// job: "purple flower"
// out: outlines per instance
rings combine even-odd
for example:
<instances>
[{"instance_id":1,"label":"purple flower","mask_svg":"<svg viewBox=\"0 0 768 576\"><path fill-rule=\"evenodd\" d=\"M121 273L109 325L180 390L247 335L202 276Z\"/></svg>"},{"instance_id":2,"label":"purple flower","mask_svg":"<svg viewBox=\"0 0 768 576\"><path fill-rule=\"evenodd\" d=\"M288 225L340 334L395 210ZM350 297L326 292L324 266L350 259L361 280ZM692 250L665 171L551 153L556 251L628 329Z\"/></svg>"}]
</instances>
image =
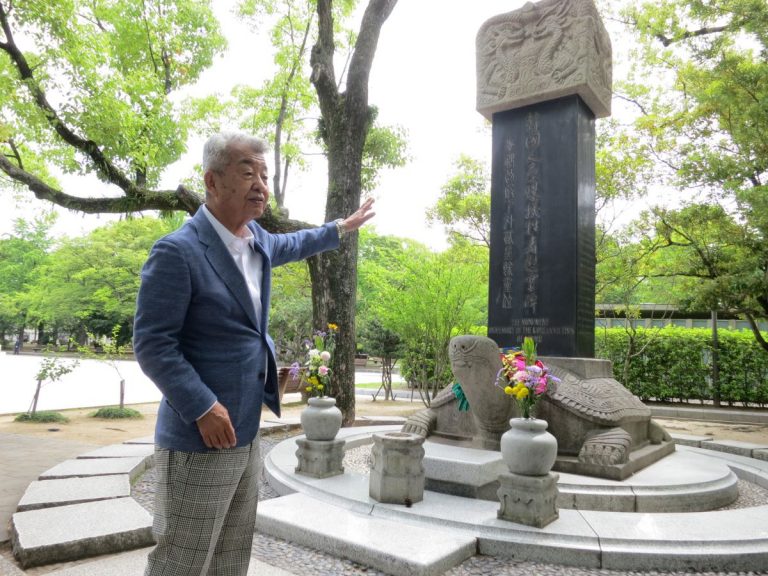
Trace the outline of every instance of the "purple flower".
<instances>
[{"instance_id":1,"label":"purple flower","mask_svg":"<svg viewBox=\"0 0 768 576\"><path fill-rule=\"evenodd\" d=\"M290 375L293 381L295 381L298 379L300 372L300 365L298 362L294 362L291 366L289 371L289 375Z\"/></svg>"}]
</instances>

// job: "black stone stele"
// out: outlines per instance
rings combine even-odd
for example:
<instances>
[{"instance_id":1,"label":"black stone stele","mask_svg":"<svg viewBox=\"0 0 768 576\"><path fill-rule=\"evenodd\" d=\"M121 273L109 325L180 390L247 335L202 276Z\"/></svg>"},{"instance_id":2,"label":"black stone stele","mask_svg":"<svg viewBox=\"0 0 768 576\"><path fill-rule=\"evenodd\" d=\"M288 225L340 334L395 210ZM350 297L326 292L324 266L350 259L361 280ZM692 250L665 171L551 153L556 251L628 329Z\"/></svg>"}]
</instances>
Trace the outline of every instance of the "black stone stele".
<instances>
[{"instance_id":1,"label":"black stone stele","mask_svg":"<svg viewBox=\"0 0 768 576\"><path fill-rule=\"evenodd\" d=\"M491 201L491 234L488 335L501 347L519 346L526 335L536 339L540 355L594 358L595 270L595 116L578 95L574 95L494 114Z\"/></svg>"}]
</instances>

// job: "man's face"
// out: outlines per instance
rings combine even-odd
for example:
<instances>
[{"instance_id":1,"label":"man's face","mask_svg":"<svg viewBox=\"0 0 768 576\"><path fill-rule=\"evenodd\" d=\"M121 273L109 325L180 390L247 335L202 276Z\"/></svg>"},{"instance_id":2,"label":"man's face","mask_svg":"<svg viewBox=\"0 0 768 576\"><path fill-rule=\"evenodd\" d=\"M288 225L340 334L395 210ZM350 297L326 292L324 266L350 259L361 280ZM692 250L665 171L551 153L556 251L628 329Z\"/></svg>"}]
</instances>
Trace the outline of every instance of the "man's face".
<instances>
[{"instance_id":1,"label":"man's face","mask_svg":"<svg viewBox=\"0 0 768 576\"><path fill-rule=\"evenodd\" d=\"M206 174L206 182L209 194L208 205L219 221L234 232L251 220L261 217L266 207L269 196L268 173L264 155L253 151L243 144L229 146L229 162L220 173L211 171Z\"/></svg>"}]
</instances>

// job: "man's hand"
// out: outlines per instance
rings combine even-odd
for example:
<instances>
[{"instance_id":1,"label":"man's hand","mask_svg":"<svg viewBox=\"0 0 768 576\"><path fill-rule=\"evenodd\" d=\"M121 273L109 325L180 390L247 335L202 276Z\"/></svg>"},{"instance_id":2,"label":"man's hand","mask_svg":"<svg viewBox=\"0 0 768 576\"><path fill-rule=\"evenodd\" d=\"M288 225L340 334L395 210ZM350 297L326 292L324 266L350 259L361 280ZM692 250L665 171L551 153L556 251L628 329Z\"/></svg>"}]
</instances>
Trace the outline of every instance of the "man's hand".
<instances>
[{"instance_id":1,"label":"man's hand","mask_svg":"<svg viewBox=\"0 0 768 576\"><path fill-rule=\"evenodd\" d=\"M235 432L230 420L227 409L217 401L209 412L197 420L197 424L204 442L208 448L222 449L235 447L237 442Z\"/></svg>"},{"instance_id":2,"label":"man's hand","mask_svg":"<svg viewBox=\"0 0 768 576\"><path fill-rule=\"evenodd\" d=\"M362 204L360 208L341 222L344 232L347 233L354 231L358 229L369 220L375 216L375 213L371 209L375 199L369 198Z\"/></svg>"}]
</instances>

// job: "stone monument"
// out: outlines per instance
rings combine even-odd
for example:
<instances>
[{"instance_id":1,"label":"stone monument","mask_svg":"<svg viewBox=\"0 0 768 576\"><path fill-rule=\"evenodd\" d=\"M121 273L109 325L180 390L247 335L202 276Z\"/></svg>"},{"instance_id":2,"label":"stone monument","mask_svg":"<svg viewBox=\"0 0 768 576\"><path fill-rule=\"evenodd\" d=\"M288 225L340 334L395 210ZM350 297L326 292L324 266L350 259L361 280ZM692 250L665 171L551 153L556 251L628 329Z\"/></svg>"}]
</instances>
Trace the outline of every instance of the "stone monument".
<instances>
[{"instance_id":1,"label":"stone monument","mask_svg":"<svg viewBox=\"0 0 768 576\"><path fill-rule=\"evenodd\" d=\"M450 387L440 392L430 408L410 417L402 430L461 442L492 450L514 414L514 403L492 384L501 365L497 348L519 346L526 335L535 338L542 359L562 382L540 402L536 416L548 420L549 430L559 442L555 470L621 480L675 450L668 434L650 419L650 410L612 377L610 362L594 359L594 260L595 118L609 115L611 94L611 44L592 0L545 0L487 20L477 35L477 109L493 122L493 148L488 338L465 336L455 337L450 344L451 367L469 402L471 419L459 414Z\"/></svg>"},{"instance_id":2,"label":"stone monument","mask_svg":"<svg viewBox=\"0 0 768 576\"><path fill-rule=\"evenodd\" d=\"M486 21L477 35L477 110L493 122L493 150L491 196L491 233L488 334L502 347L518 346L525 335L536 338L540 354L570 357L594 357L594 274L595 118L609 116L611 97L611 43L592 0L543 0Z\"/></svg>"}]
</instances>

